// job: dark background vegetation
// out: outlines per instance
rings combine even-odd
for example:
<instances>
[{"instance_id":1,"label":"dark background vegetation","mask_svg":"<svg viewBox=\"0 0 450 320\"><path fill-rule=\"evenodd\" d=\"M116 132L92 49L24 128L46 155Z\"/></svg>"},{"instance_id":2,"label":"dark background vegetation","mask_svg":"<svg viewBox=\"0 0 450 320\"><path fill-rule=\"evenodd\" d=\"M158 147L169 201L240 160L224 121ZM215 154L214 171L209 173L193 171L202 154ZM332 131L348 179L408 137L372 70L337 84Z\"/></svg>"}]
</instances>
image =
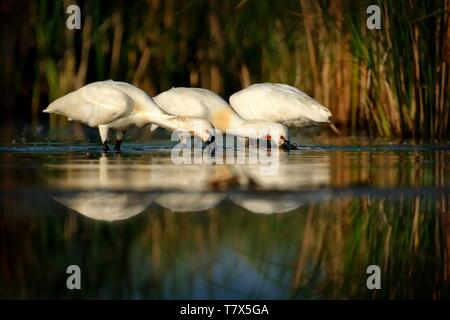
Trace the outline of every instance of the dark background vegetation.
<instances>
[{"instance_id":1,"label":"dark background vegetation","mask_svg":"<svg viewBox=\"0 0 450 320\"><path fill-rule=\"evenodd\" d=\"M252 83L265 81L286 83L297 86L331 109L338 127L342 133L389 137L445 139L449 136L449 83L450 39L449 0L415 1L282 0L278 1L244 0L221 1L217 0L79 1L23 1L1 0L0 5L0 85L2 116L5 130L14 130L18 127L33 133L48 129L50 137L60 138L66 135L84 136L81 125L70 125L61 117L44 115L40 112L50 101L87 83L111 78L133 83L152 95L176 86L197 86L210 89L227 99L230 94ZM82 29L74 31L66 29L66 7L76 3L82 10ZM366 29L366 8L371 4L380 5L382 13L382 30Z\"/></svg>"},{"instance_id":2,"label":"dark background vegetation","mask_svg":"<svg viewBox=\"0 0 450 320\"><path fill-rule=\"evenodd\" d=\"M98 156L99 146L77 148L44 143L45 148L2 146L0 165L0 298L197 298L224 298L435 299L450 297L450 276L449 153L447 147L388 144L380 147L360 137L342 138L349 146L324 145L327 141L281 158L287 175L304 179L306 189L293 190L302 204L290 212L267 215L257 214L232 201L233 193L261 203L272 199L249 178L247 185L237 186L221 164L210 182L232 181L227 199L203 212L177 212L153 203L138 215L122 222L110 223L93 220L55 201L57 194L89 193L96 189L122 187L118 196L138 193L146 202L156 193L172 192L172 188L155 189L171 179L181 181L178 192L195 191L205 167L198 167L192 183L171 171L161 179L149 178L149 173L160 177L167 153L139 149L137 143L124 154ZM26 1L0 0L0 46L1 142L75 138L81 140L98 139L98 133L79 124L68 123L65 118L41 113L50 101L90 82L111 78L131 82L153 95L175 86L198 86L213 90L227 99L230 94L252 83L266 81L286 83L297 86L330 108L342 135L366 134L372 137L449 140L450 0L360 1L336 0L239 0L59 1ZM83 291L67 291L65 268L75 262L83 269ZM373 263L382 267L382 290L367 291L365 268ZM67 30L65 8L76 2L82 9L82 30ZM382 11L382 30L366 29L367 5L378 4ZM281 175L269 179L271 185L291 186L291 179ZM82 188L63 190L60 183L78 181ZM325 169L328 183L313 184ZM150 188L148 193L132 189L133 184ZM306 195L327 194L326 201ZM198 279L205 289L198 294ZM281 198L287 190L274 190Z\"/></svg>"}]
</instances>

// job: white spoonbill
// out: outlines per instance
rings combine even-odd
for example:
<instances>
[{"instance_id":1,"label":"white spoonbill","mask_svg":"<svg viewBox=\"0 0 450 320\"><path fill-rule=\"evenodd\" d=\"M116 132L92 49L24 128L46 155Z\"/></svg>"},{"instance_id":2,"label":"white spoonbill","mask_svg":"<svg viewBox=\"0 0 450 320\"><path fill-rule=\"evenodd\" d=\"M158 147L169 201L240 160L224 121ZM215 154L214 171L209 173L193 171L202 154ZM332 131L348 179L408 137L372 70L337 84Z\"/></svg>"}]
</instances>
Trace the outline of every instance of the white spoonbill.
<instances>
[{"instance_id":1,"label":"white spoonbill","mask_svg":"<svg viewBox=\"0 0 450 320\"><path fill-rule=\"evenodd\" d=\"M159 107L170 114L178 116L189 116L203 118L207 120L217 129L224 133L236 136L258 139L272 140L278 147L285 147L289 146L289 132L286 126L275 122L260 120L255 120L249 121L245 120L235 112L225 100L210 90L199 88L191 88L177 87L161 93L153 98ZM277 135L272 137L273 132Z\"/></svg>"},{"instance_id":2,"label":"white spoonbill","mask_svg":"<svg viewBox=\"0 0 450 320\"><path fill-rule=\"evenodd\" d=\"M120 146L126 130L132 126L143 127L152 123L152 129L160 126L169 130L178 130L187 131L200 137L205 141L211 137L212 125L204 119L192 117L182 117L170 115L160 109L154 101L142 90L128 83L108 80L91 83L52 102L43 112L64 115L71 121L79 121L91 127L98 127L104 151L108 151L108 133L109 129L116 131L116 141L115 150L120 152Z\"/></svg>"},{"instance_id":3,"label":"white spoonbill","mask_svg":"<svg viewBox=\"0 0 450 320\"><path fill-rule=\"evenodd\" d=\"M247 120L264 120L278 122L290 127L302 127L311 125L331 122L331 112L317 101L295 87L284 84L274 83L257 83L233 94L229 99L231 107L243 118Z\"/></svg>"}]
</instances>

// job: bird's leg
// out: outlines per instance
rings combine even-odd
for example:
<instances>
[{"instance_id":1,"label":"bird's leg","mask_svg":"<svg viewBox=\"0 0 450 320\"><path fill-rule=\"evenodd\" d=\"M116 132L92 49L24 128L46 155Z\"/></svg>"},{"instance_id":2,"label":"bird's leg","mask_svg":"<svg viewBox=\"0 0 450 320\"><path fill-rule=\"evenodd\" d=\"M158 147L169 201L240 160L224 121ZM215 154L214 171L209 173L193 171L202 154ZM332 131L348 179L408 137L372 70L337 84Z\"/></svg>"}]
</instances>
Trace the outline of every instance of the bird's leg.
<instances>
[{"instance_id":1,"label":"bird's leg","mask_svg":"<svg viewBox=\"0 0 450 320\"><path fill-rule=\"evenodd\" d=\"M119 153L121 152L120 147L123 140L122 139L118 140L120 139L116 139L116 141L114 149L115 152Z\"/></svg>"},{"instance_id":2,"label":"bird's leg","mask_svg":"<svg viewBox=\"0 0 450 320\"><path fill-rule=\"evenodd\" d=\"M108 145L108 143L106 140L103 144L103 152L107 152L111 150L110 149Z\"/></svg>"},{"instance_id":3,"label":"bird's leg","mask_svg":"<svg viewBox=\"0 0 450 320\"><path fill-rule=\"evenodd\" d=\"M101 139L103 146L103 151L105 152L109 151L108 142L108 127L101 125L97 128L99 128L99 131Z\"/></svg>"},{"instance_id":4,"label":"bird's leg","mask_svg":"<svg viewBox=\"0 0 450 320\"><path fill-rule=\"evenodd\" d=\"M117 131L116 136L116 140L115 144L114 151L118 153L122 151L120 149L124 136L124 131Z\"/></svg>"}]
</instances>

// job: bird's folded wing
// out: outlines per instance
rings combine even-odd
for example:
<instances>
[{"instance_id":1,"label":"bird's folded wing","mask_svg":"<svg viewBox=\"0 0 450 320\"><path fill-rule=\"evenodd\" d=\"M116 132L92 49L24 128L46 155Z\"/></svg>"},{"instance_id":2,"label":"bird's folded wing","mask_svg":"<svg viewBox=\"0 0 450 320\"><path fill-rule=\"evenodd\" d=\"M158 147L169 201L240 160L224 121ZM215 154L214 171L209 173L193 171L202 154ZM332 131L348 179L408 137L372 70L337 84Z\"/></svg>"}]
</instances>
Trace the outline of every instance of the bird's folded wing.
<instances>
[{"instance_id":1,"label":"bird's folded wing","mask_svg":"<svg viewBox=\"0 0 450 320\"><path fill-rule=\"evenodd\" d=\"M127 94L116 88L100 83L94 83L81 88L58 99L51 103L44 112L54 113L63 115L75 121L79 121L92 127L107 124L119 118L130 114L133 108L134 102Z\"/></svg>"},{"instance_id":2,"label":"bird's folded wing","mask_svg":"<svg viewBox=\"0 0 450 320\"><path fill-rule=\"evenodd\" d=\"M320 122L325 121L329 118L324 114L329 111L317 101L298 89L284 84L277 84L276 86L267 90L267 100L271 106L277 105L281 107L277 111L277 115L285 122L292 121L298 121L306 123L310 122Z\"/></svg>"},{"instance_id":3,"label":"bird's folded wing","mask_svg":"<svg viewBox=\"0 0 450 320\"><path fill-rule=\"evenodd\" d=\"M154 97L154 100L159 107L170 115L181 116L197 117L207 119L209 118L209 109L205 106L205 102L194 95L190 91L185 88L173 88Z\"/></svg>"},{"instance_id":4,"label":"bird's folded wing","mask_svg":"<svg viewBox=\"0 0 450 320\"><path fill-rule=\"evenodd\" d=\"M311 120L315 121L319 114L317 110L326 109L321 104L298 89L284 84L265 84L253 85L234 94L230 98L230 103L233 109L242 117L247 120L262 120L280 122L282 123L291 121L302 120L306 121ZM319 113L326 112L325 110Z\"/></svg>"}]
</instances>

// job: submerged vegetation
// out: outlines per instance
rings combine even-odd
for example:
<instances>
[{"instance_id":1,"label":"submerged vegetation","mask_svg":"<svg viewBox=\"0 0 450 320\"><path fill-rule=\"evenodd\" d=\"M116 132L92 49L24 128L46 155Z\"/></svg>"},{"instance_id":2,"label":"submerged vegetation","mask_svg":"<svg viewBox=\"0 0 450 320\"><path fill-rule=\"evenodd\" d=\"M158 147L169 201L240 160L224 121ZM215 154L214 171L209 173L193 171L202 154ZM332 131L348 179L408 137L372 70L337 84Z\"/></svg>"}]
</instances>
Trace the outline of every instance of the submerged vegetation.
<instances>
[{"instance_id":1,"label":"submerged vegetation","mask_svg":"<svg viewBox=\"0 0 450 320\"><path fill-rule=\"evenodd\" d=\"M82 10L82 30L70 31L64 26L67 16L64 9L74 1L40 1L28 3L5 1L0 10L2 30L0 63L1 71L0 90L6 98L4 104L6 119L25 119L36 128L47 120L39 114L48 102L89 82L110 78L131 82L153 95L174 86L198 86L211 89L225 97L252 83L265 81L286 83L297 86L329 107L333 113L337 127L344 133L355 134L362 132L372 136L443 139L450 134L449 86L450 38L450 0L422 1L356 1L345 0L325 1L299 0L267 1L243 0L221 1L192 0L188 1L156 0L125 2L76 1ZM377 4L381 9L381 30L366 29L367 6ZM65 119L53 115L50 119L50 133L68 127ZM71 127L76 135L82 136L83 132L76 125Z\"/></svg>"}]
</instances>

